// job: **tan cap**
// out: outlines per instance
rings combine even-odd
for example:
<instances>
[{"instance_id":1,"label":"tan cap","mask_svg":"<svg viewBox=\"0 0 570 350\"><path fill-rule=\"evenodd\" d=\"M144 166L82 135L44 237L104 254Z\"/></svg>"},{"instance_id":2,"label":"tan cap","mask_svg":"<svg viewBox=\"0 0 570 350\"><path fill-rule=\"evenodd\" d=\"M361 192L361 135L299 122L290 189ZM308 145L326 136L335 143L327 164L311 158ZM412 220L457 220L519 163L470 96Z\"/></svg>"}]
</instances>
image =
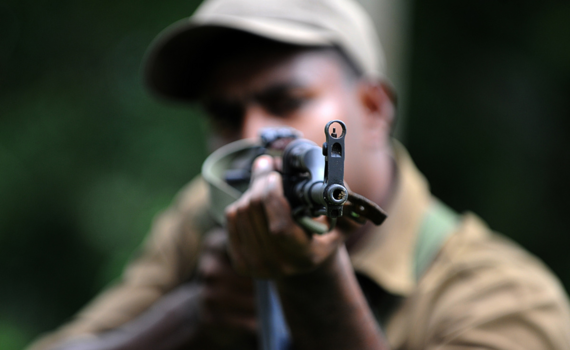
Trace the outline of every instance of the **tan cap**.
<instances>
[{"instance_id":1,"label":"tan cap","mask_svg":"<svg viewBox=\"0 0 570 350\"><path fill-rule=\"evenodd\" d=\"M379 40L370 18L357 2L350 0L206 0L191 17L177 22L164 30L154 41L147 52L144 70L145 80L152 92L170 99L182 101L191 101L199 95L209 70L222 59L226 59L233 54L247 49L246 42L252 38L280 43L303 46L327 46L339 48L363 75L375 78L385 78L385 60Z\"/></svg>"}]
</instances>

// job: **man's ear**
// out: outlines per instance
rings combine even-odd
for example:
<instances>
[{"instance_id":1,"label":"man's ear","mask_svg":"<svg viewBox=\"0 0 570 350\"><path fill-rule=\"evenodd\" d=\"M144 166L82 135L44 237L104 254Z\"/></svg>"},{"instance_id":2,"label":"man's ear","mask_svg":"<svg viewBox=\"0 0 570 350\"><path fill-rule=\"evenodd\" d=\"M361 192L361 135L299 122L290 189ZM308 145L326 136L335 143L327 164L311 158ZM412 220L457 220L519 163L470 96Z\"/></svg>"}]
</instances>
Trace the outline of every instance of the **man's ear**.
<instances>
[{"instance_id":1,"label":"man's ear","mask_svg":"<svg viewBox=\"0 0 570 350\"><path fill-rule=\"evenodd\" d=\"M363 79L359 84L358 89L359 99L363 112L365 118L364 123L365 130L370 133L368 137L372 143L369 144L372 146L384 148L388 142L395 115L395 96L390 86L383 82L367 79Z\"/></svg>"}]
</instances>

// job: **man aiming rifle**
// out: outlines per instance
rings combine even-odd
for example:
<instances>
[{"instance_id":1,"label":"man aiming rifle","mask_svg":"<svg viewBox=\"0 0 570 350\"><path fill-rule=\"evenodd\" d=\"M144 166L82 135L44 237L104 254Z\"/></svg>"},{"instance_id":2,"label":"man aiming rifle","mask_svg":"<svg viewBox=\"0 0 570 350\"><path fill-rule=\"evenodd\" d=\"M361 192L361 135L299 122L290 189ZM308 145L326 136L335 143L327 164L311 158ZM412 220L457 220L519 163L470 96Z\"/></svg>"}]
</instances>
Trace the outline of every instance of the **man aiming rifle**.
<instances>
[{"instance_id":1,"label":"man aiming rifle","mask_svg":"<svg viewBox=\"0 0 570 350\"><path fill-rule=\"evenodd\" d=\"M146 81L154 93L173 100L202 103L212 124L212 143L219 146L241 139L256 138L262 128L288 126L303 132L303 137L321 145L324 141L323 126L332 119L344 120L349 131L345 141L345 180L350 189L385 208L390 216L382 226L356 225L341 219L330 233L309 236L292 218L290 205L284 196L279 162L269 156L260 156L253 162L251 186L242 196L225 210L225 230L206 213L216 201L208 199L207 187L201 178L194 180L156 222L140 258L130 263L121 282L97 298L68 325L35 345L34 349L244 349L256 348L258 325L251 277L272 279L279 295L294 349L570 349L570 314L566 295L560 285L541 263L514 244L492 233L474 214L458 215L431 196L426 181L414 166L404 148L389 138L395 114L395 95L385 80L382 51L370 20L358 5L348 0L207 0L192 17L170 27L154 41L146 60Z\"/></svg>"}]
</instances>

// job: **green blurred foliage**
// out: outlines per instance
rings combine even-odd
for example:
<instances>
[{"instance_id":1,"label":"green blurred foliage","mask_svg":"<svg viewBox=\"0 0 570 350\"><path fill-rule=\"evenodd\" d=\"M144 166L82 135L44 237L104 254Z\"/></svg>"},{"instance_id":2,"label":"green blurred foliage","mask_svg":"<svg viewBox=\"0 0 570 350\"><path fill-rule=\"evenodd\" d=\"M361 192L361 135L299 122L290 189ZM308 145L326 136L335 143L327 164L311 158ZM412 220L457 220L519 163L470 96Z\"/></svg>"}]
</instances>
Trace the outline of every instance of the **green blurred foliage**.
<instances>
[{"instance_id":1,"label":"green blurred foliage","mask_svg":"<svg viewBox=\"0 0 570 350\"><path fill-rule=\"evenodd\" d=\"M18 349L40 333L57 327L119 274L122 267L144 237L155 214L167 205L178 189L197 173L206 154L205 137L207 126L196 107L167 105L151 99L141 86L140 63L146 47L161 29L192 12L199 0L162 2L138 1L4 0L0 5L0 274L3 278L0 289L0 349ZM428 176L434 192L456 209L476 211L496 229L516 239L548 263L569 287L570 281L566 212L570 205L569 164L570 94L570 4L566 1L469 1L433 0L414 3L410 102L405 142L421 170Z\"/></svg>"},{"instance_id":2,"label":"green blurred foliage","mask_svg":"<svg viewBox=\"0 0 570 350\"><path fill-rule=\"evenodd\" d=\"M14 1L0 3L0 274L3 278L0 290L0 349L18 349L39 333L57 327L117 276L148 230L153 216L170 202L177 190L198 173L206 153L205 144L206 124L195 108L167 105L154 100L143 89L140 73L140 63L146 48L159 30L193 10L197 2L182 1L166 3L123 1Z\"/></svg>"}]
</instances>

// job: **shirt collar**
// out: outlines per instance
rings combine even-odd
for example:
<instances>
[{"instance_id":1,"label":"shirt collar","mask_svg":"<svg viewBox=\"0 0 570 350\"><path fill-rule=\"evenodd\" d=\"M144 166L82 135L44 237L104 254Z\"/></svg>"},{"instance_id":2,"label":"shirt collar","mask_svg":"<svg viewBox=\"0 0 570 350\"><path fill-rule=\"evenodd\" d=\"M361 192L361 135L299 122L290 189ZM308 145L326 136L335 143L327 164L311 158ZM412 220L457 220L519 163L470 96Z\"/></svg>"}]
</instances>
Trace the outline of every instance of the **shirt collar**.
<instances>
[{"instance_id":1,"label":"shirt collar","mask_svg":"<svg viewBox=\"0 0 570 350\"><path fill-rule=\"evenodd\" d=\"M405 148L398 142L393 143L396 165L398 169L398 179L392 201L386 209L388 217L384 223L356 244L350 253L352 264L355 270L366 275L390 293L403 296L409 295L417 283L414 276L414 255L417 237L425 213L431 203L431 196L428 183L422 174L418 171Z\"/></svg>"}]
</instances>

